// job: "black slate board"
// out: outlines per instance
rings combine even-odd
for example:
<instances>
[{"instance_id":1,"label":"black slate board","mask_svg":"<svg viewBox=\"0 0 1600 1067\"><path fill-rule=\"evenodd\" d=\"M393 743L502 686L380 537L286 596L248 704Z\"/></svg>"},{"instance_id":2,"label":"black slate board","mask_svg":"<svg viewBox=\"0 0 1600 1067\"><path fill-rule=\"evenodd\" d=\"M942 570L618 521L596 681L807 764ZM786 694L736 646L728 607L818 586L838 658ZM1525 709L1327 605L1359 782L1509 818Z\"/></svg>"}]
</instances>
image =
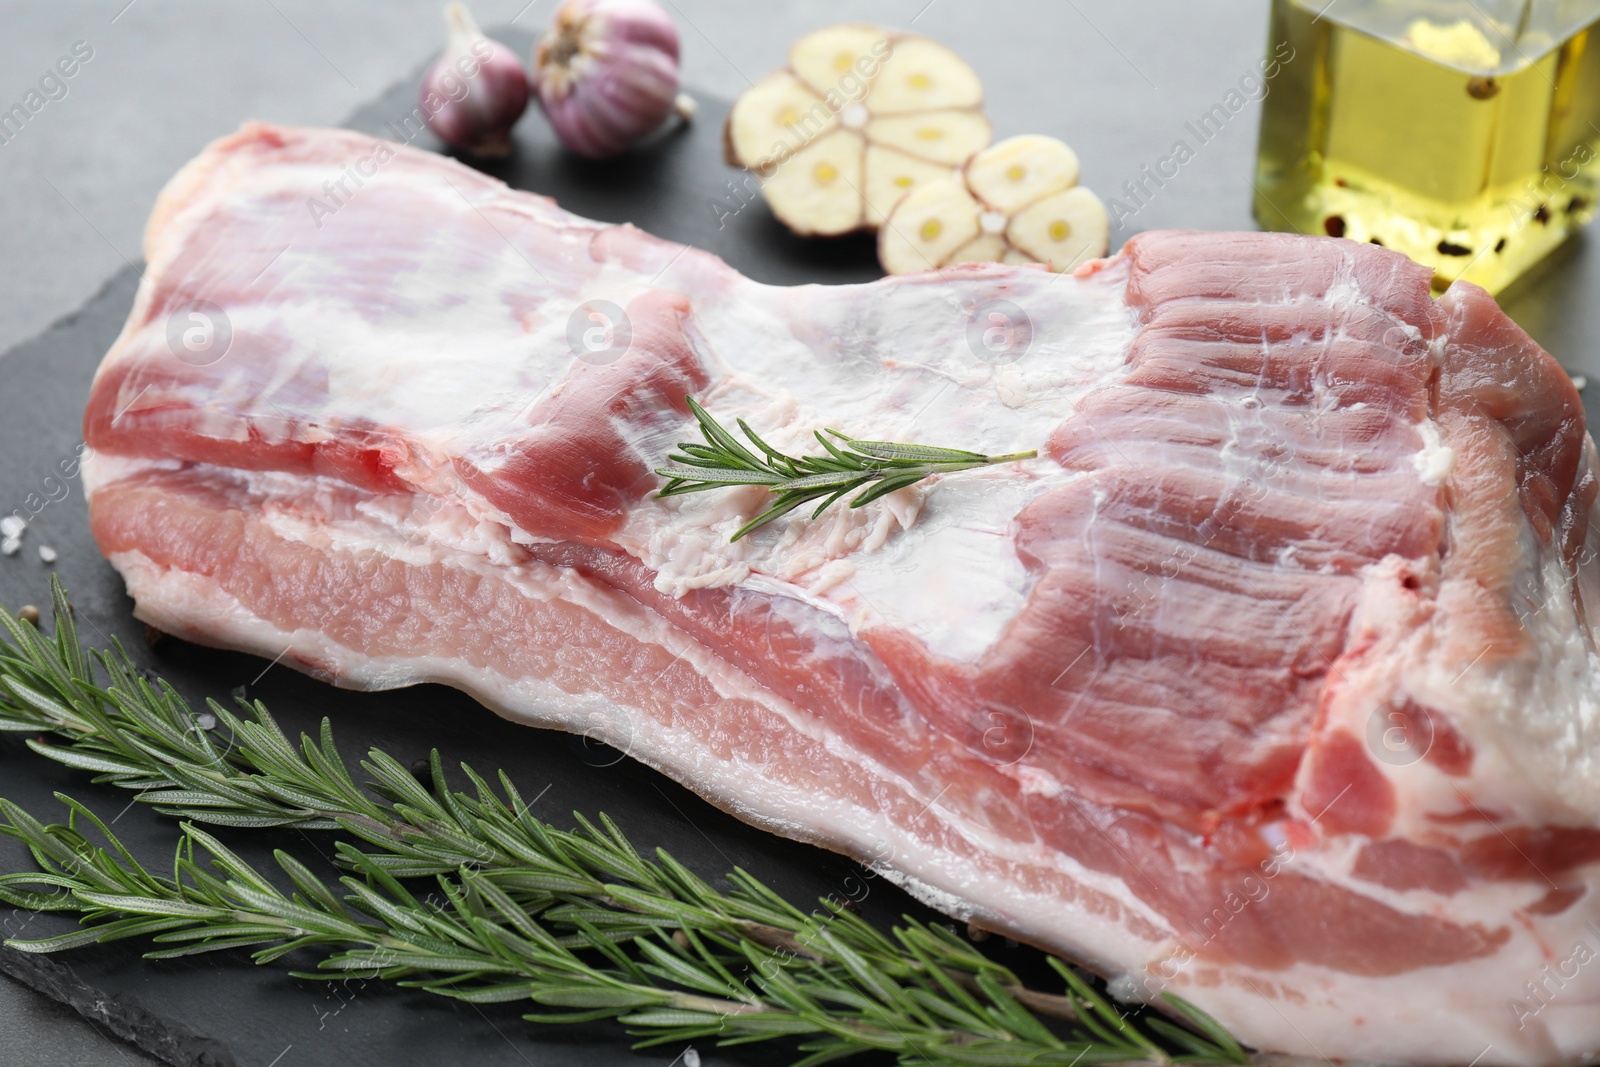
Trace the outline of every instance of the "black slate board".
<instances>
[{"instance_id":1,"label":"black slate board","mask_svg":"<svg viewBox=\"0 0 1600 1067\"><path fill-rule=\"evenodd\" d=\"M867 916L886 923L904 911L928 915L901 893L837 857L753 831L651 771L573 738L506 723L454 691L432 686L372 695L338 691L258 658L203 649L170 640L147 650L119 578L101 558L89 535L81 488L60 466L76 454L82 409L92 371L122 325L137 282L137 270L120 272L80 311L0 359L0 515L19 509L32 520L20 556L0 560L0 604L46 603L50 569L67 581L86 641L98 645L117 638L194 702L246 685L292 730L311 729L327 713L348 758L376 745L407 762L439 746L449 763L465 760L481 770L505 767L541 816L565 826L569 810L611 813L639 843L660 844L708 877L742 865L797 900L832 893L863 897ZM542 1030L521 1022L516 1007L476 1008L375 984L346 992L286 978L275 968L257 969L239 955L158 964L141 961L137 945L123 943L40 960L0 949L0 968L170 1063L279 1067L326 1063L397 1067L458 1063L552 1066L681 1062L681 1047L634 1055L615 1025ZM879 276L870 238L806 242L786 232L722 158L721 127L727 104L703 96L693 125L667 130L618 162L595 164L562 153L536 113L520 124L516 155L486 169L515 186L553 196L569 210L598 220L631 222L652 233L709 250L755 279L780 284L859 282ZM1579 237L1504 295L1506 309L1576 371L1600 376L1586 295L1593 251ZM169 854L173 828L127 798L30 754L17 737L0 736L0 793L41 816L52 813L54 789L70 793L104 813L140 857L158 866ZM221 835L254 862L281 846L310 861L330 852L327 838L290 833ZM1071 135L1084 158L1111 161L1133 173L1140 148L1118 127L1080 129ZM353 116L348 126L383 136L413 108L414 76ZM1240 224L1213 196L1206 178L1184 196L1183 222L1197 227ZM4 936L47 936L67 928L68 920L0 911ZM705 1063L777 1063L777 1049L721 1055L701 1047ZM22 870L29 861L11 842L0 842L0 870ZM1036 952L1002 949L1009 963L1027 973L1042 959ZM507 31L494 34L525 53L527 36ZM53 569L40 562L40 544L60 553ZM1249 162L1241 157L1219 170L1245 175ZM0 1064L11 1063L0 1035ZM1067 134L1048 122L1040 132Z\"/></svg>"},{"instance_id":2,"label":"black slate board","mask_svg":"<svg viewBox=\"0 0 1600 1067\"><path fill-rule=\"evenodd\" d=\"M797 901L833 894L863 899L867 914L887 923L906 911L933 918L902 893L842 858L753 831L660 775L591 742L507 723L453 690L432 685L372 695L337 690L262 659L201 648L170 639L148 649L121 581L94 546L75 469L82 412L92 372L120 329L138 283L136 268L118 272L81 310L0 359L0 515L18 511L30 520L20 554L0 560L0 603L47 605L49 571L58 571L69 589L84 641L97 648L119 638L140 663L172 682L193 704L247 685L291 731L315 731L322 715L331 715L342 750L352 761L374 745L408 763L438 746L450 767L463 760L483 772L505 767L538 815L565 827L573 810L609 813L643 846L661 845L708 878L742 865ZM476 1066L672 1063L682 1047L635 1054L619 1025L543 1028L522 1022L518 1007L479 1008L373 983L352 991L286 978L280 968L255 968L243 954L157 963L140 960L138 944L124 943L40 959L0 948L0 970L77 1009L167 1063L275 1067L325 1063L378 1067L470 1062ZM727 103L701 96L695 122L667 129L620 160L596 164L563 153L536 112L520 123L514 157L485 169L513 185L553 196L568 210L603 221L629 221L657 235L711 250L748 275L773 283L866 281L879 275L871 240L801 241L777 224L758 199L747 206L732 190L741 173L724 165L720 135ZM173 827L114 791L34 756L16 735L0 735L0 794L41 817L56 818L55 790L71 793L104 815L143 862L169 864ZM250 861L270 866L271 849L281 847L310 862L332 854L330 839L297 833L223 834ZM350 119L349 127L383 136L414 107L415 78L408 78ZM71 927L64 917L0 910L4 937L46 937ZM699 1048L705 1063L770 1063L775 1048L731 1056ZM0 844L0 870L28 870L27 855L9 839ZM495 34L522 53L531 45L523 34ZM42 544L60 554L53 567L41 563ZM1038 962L1037 954L1018 949L1019 967ZM425 134L413 144L441 148ZM0 1036L0 1063L10 1063Z\"/></svg>"}]
</instances>

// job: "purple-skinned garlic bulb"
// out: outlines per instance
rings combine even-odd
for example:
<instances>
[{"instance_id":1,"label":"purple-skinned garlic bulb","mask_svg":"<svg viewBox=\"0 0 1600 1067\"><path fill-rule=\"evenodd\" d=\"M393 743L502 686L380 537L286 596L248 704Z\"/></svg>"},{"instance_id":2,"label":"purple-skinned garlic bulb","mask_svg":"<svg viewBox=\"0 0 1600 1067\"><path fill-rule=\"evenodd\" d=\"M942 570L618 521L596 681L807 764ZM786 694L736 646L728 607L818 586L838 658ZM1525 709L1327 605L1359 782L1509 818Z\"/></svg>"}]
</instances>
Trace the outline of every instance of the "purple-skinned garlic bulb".
<instances>
[{"instance_id":1,"label":"purple-skinned garlic bulb","mask_svg":"<svg viewBox=\"0 0 1600 1067\"><path fill-rule=\"evenodd\" d=\"M504 158L511 150L510 130L527 108L530 92L526 71L517 55L509 48L484 36L463 3L452 3L444 9L448 33L446 49L425 75L418 93L419 106L428 126L448 145L483 158Z\"/></svg>"},{"instance_id":2,"label":"purple-skinned garlic bulb","mask_svg":"<svg viewBox=\"0 0 1600 1067\"><path fill-rule=\"evenodd\" d=\"M533 88L558 138L569 150L592 159L613 156L656 129L674 112L686 119L693 111L693 102L679 93L679 36L669 14L654 0L567 0L558 8L551 26L534 50Z\"/></svg>"}]
</instances>

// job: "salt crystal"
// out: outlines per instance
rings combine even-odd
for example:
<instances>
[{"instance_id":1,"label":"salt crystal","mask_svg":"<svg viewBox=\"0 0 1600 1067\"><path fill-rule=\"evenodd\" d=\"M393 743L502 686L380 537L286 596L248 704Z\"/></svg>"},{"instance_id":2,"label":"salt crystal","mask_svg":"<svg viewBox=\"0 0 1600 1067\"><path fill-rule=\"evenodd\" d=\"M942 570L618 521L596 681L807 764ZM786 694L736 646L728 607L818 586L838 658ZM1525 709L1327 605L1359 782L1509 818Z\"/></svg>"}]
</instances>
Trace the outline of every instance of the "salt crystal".
<instances>
[{"instance_id":1,"label":"salt crystal","mask_svg":"<svg viewBox=\"0 0 1600 1067\"><path fill-rule=\"evenodd\" d=\"M27 525L26 521L16 515L12 514L0 518L0 536L7 540L20 540L21 536Z\"/></svg>"},{"instance_id":2,"label":"salt crystal","mask_svg":"<svg viewBox=\"0 0 1600 1067\"><path fill-rule=\"evenodd\" d=\"M696 1048L690 1047L683 1052L682 1061L684 1067L701 1067L701 1058Z\"/></svg>"},{"instance_id":3,"label":"salt crystal","mask_svg":"<svg viewBox=\"0 0 1600 1067\"><path fill-rule=\"evenodd\" d=\"M7 537L0 541L0 555L8 556L15 556L20 549L21 545L20 539L13 537Z\"/></svg>"},{"instance_id":4,"label":"salt crystal","mask_svg":"<svg viewBox=\"0 0 1600 1067\"><path fill-rule=\"evenodd\" d=\"M46 564L53 564L58 558L57 552L51 547L47 545L41 545L38 550L39 557L42 562Z\"/></svg>"},{"instance_id":5,"label":"salt crystal","mask_svg":"<svg viewBox=\"0 0 1600 1067\"><path fill-rule=\"evenodd\" d=\"M200 712L195 717L196 723L201 730L207 731L214 730L217 725L217 717L209 712Z\"/></svg>"}]
</instances>

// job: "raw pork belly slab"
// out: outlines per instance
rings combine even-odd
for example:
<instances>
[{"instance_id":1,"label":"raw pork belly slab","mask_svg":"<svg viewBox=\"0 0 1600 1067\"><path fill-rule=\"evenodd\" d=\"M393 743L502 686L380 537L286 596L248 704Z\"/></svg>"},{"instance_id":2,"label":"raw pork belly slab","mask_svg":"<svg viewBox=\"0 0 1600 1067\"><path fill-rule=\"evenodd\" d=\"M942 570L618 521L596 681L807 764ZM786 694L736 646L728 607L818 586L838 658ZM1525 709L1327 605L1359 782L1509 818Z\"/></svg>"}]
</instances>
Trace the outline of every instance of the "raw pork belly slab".
<instances>
[{"instance_id":1,"label":"raw pork belly slab","mask_svg":"<svg viewBox=\"0 0 1600 1067\"><path fill-rule=\"evenodd\" d=\"M1473 285L1430 299L1428 271L1384 249L1341 240L1261 234L1147 233L1071 278L994 264L842 287L760 286L699 251L581 219L446 159L344 132L250 125L189 163L162 194L146 235L147 274L128 322L97 375L87 413L93 529L150 624L196 641L274 656L344 687L454 684L517 720L601 736L749 821L871 862L935 907L1092 964L1123 998L1184 995L1258 1048L1310 1055L1413 1063L1560 1064L1600 1050L1600 833L1595 452L1568 377ZM653 467L692 430L688 393L726 422L744 416L779 448L806 449L813 429L1004 452L1039 448L1039 458L923 483L858 510L783 519L734 545L727 536L762 504L757 487L655 500ZM232 330L226 349L183 346L197 300Z\"/></svg>"}]
</instances>

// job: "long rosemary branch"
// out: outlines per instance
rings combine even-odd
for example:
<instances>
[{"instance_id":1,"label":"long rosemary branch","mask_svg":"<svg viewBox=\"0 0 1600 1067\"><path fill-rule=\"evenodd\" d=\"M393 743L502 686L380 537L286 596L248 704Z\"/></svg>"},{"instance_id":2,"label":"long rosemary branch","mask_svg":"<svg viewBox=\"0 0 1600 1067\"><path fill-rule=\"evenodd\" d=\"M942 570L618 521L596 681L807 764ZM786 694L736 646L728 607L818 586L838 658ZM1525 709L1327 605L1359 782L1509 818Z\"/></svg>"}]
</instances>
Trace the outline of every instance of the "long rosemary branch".
<instances>
[{"instance_id":1,"label":"long rosemary branch","mask_svg":"<svg viewBox=\"0 0 1600 1067\"><path fill-rule=\"evenodd\" d=\"M64 937L14 946L44 952L123 937L154 936L157 956L251 946L263 963L304 948L324 951L317 975L335 978L359 970L470 1000L525 1000L569 1010L538 1021L619 1017L645 1044L713 1037L736 1043L803 1034L811 1063L870 1048L894 1051L904 1063L1034 1063L1124 1061L1242 1062L1241 1049L1216 1023L1174 997L1170 1005L1193 1029L1148 1016L1125 1019L1061 961L1050 961L1066 986L1060 994L1025 988L1015 974L943 928L911 921L884 934L832 901L805 913L738 869L726 891L711 887L660 850L648 860L606 819L565 832L533 817L508 777L498 775L499 791L465 765L472 792L450 791L439 754L431 756L433 791L378 749L360 764L370 786L357 786L324 719L320 738L293 745L259 701L233 711L209 700L210 730L168 684L145 681L121 648L85 655L62 588L55 584L53 639L0 608L0 729L52 733L64 743L27 742L36 752L138 793L135 798L184 821L172 877L154 877L80 804L62 796L71 813L66 826L46 826L14 805L0 801L0 830L27 843L41 870L0 877L0 897L19 907L79 913L85 927ZM299 892L287 896L195 824L340 830L366 847L337 841L343 896L285 853L276 860ZM420 899L403 883L420 878L436 895ZM78 827L86 822L106 841L96 846ZM1051 1030L1037 1016L1065 1021Z\"/></svg>"}]
</instances>

